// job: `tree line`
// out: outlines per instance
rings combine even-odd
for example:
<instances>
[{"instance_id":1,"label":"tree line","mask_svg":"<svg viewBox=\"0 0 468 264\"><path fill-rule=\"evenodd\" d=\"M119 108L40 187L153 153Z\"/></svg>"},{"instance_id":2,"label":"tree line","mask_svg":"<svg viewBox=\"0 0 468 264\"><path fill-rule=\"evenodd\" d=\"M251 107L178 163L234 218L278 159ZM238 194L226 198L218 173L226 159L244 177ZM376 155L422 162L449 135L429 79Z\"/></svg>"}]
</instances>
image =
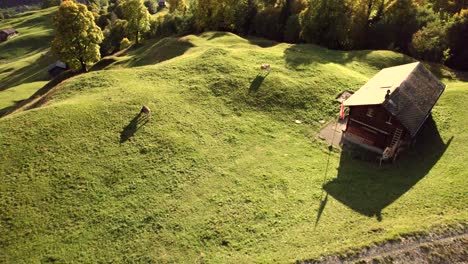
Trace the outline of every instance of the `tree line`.
<instances>
[{"instance_id":1,"label":"tree line","mask_svg":"<svg viewBox=\"0 0 468 264\"><path fill-rule=\"evenodd\" d=\"M351 50L358 49L387 49L402 52L422 60L441 63L460 70L468 70L468 0L171 0L167 0L168 11L162 10L157 4L157 0L87 0L85 6L70 0L44 0L45 4L65 6L75 5L79 9L90 14L85 20L96 30L98 37L94 38L98 50L92 52L105 55L113 53L129 45L131 41L136 43L145 38L158 38L173 35L197 33L214 30L231 32L241 35L253 35L277 41L293 43L312 43L335 49ZM56 26L57 30L64 22L58 22Z\"/></svg>"}]
</instances>

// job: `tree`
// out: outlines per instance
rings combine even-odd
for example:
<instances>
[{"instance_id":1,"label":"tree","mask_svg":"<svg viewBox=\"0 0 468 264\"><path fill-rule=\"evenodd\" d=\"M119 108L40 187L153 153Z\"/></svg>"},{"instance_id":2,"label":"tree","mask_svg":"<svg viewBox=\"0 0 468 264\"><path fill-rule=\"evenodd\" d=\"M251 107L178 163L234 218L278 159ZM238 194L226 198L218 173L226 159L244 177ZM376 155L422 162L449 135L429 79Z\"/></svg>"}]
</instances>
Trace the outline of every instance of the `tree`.
<instances>
[{"instance_id":1,"label":"tree","mask_svg":"<svg viewBox=\"0 0 468 264\"><path fill-rule=\"evenodd\" d=\"M447 65L466 71L468 70L468 41L467 43L468 35L468 9L463 9L458 13L453 16L453 21L448 29L447 34L451 56L449 60L447 61Z\"/></svg>"},{"instance_id":2,"label":"tree","mask_svg":"<svg viewBox=\"0 0 468 264\"><path fill-rule=\"evenodd\" d=\"M390 2L385 6L385 10L380 20L376 23L371 25L370 30L370 34L368 37L370 44L372 48L386 48L398 50L405 52L407 52L410 41L411 42L413 34L417 32L424 25L425 21L420 21L418 17L418 8L413 0L399 0Z\"/></svg>"},{"instance_id":3,"label":"tree","mask_svg":"<svg viewBox=\"0 0 468 264\"><path fill-rule=\"evenodd\" d=\"M349 36L350 16L351 12L349 6L347 5L347 1L337 0L311 0L310 6L305 12L301 13L301 20L302 26L301 37L308 42L326 46L332 48L349 48Z\"/></svg>"},{"instance_id":4,"label":"tree","mask_svg":"<svg viewBox=\"0 0 468 264\"><path fill-rule=\"evenodd\" d=\"M169 11L170 13L185 12L187 7L185 0L168 0L169 6Z\"/></svg>"},{"instance_id":5,"label":"tree","mask_svg":"<svg viewBox=\"0 0 468 264\"><path fill-rule=\"evenodd\" d=\"M87 65L90 65L100 60L99 44L103 41L103 35L101 29L95 24L93 14L89 11L85 5L78 4L71 0L66 0L61 3L58 11L54 17L55 36L52 42L52 50L58 55L60 59L68 64L71 69L76 70L87 70Z\"/></svg>"},{"instance_id":6,"label":"tree","mask_svg":"<svg viewBox=\"0 0 468 264\"><path fill-rule=\"evenodd\" d=\"M151 14L155 14L157 12L157 8L156 4L154 0L147 0L143 2L145 3L144 4L148 10L149 13Z\"/></svg>"},{"instance_id":7,"label":"tree","mask_svg":"<svg viewBox=\"0 0 468 264\"><path fill-rule=\"evenodd\" d=\"M197 0L191 3L195 20L195 26L198 31L213 30L217 30L228 31L238 33L242 33L244 27L248 17L245 15L249 13L249 0Z\"/></svg>"},{"instance_id":8,"label":"tree","mask_svg":"<svg viewBox=\"0 0 468 264\"><path fill-rule=\"evenodd\" d=\"M126 37L127 25L128 24L126 20L124 20L116 19L115 21L108 26L104 32L105 37L102 43L101 48L101 53L105 55L114 53L115 52L119 50L122 39Z\"/></svg>"},{"instance_id":9,"label":"tree","mask_svg":"<svg viewBox=\"0 0 468 264\"><path fill-rule=\"evenodd\" d=\"M443 21L435 21L430 23L418 31L413 35L411 44L410 49L412 55L418 58L434 62L443 62L446 58L446 54L448 50L447 31L447 27Z\"/></svg>"},{"instance_id":10,"label":"tree","mask_svg":"<svg viewBox=\"0 0 468 264\"><path fill-rule=\"evenodd\" d=\"M128 22L128 27L129 35L134 35L136 44L140 43L139 42L139 38L140 34L145 32L150 29L150 15L147 9L143 4L142 0L127 0L122 3L122 10L123 16Z\"/></svg>"}]
</instances>

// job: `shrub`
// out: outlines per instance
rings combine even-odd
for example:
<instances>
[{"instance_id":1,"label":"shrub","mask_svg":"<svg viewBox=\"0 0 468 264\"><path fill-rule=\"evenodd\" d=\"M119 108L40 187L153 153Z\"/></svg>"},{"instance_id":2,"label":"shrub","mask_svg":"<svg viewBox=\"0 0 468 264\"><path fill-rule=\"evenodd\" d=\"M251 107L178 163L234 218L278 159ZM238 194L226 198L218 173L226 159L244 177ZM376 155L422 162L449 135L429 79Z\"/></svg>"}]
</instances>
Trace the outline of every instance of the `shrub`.
<instances>
[{"instance_id":1,"label":"shrub","mask_svg":"<svg viewBox=\"0 0 468 264\"><path fill-rule=\"evenodd\" d=\"M125 49L129 47L130 47L131 43L129 39L125 37L126 38L123 38L120 42L120 50Z\"/></svg>"}]
</instances>

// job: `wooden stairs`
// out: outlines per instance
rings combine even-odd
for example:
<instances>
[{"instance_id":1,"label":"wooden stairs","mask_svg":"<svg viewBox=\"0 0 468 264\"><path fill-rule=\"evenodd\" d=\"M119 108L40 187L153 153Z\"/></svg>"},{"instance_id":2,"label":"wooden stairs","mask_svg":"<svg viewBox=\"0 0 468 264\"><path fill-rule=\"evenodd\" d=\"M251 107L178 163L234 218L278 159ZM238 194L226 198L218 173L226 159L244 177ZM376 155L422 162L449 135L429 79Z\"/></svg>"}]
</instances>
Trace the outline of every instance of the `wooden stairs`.
<instances>
[{"instance_id":1,"label":"wooden stairs","mask_svg":"<svg viewBox=\"0 0 468 264\"><path fill-rule=\"evenodd\" d=\"M398 144L401 138L403 131L402 129L398 128L397 128L394 133L391 143L389 146L391 148L392 148Z\"/></svg>"},{"instance_id":2,"label":"wooden stairs","mask_svg":"<svg viewBox=\"0 0 468 264\"><path fill-rule=\"evenodd\" d=\"M380 166L383 160L386 160L392 158L393 158L393 162L395 159L398 151L397 150L399 146L401 137L402 137L403 131L402 129L398 128L394 132L392 140L389 146L385 148L385 149L380 160Z\"/></svg>"}]
</instances>

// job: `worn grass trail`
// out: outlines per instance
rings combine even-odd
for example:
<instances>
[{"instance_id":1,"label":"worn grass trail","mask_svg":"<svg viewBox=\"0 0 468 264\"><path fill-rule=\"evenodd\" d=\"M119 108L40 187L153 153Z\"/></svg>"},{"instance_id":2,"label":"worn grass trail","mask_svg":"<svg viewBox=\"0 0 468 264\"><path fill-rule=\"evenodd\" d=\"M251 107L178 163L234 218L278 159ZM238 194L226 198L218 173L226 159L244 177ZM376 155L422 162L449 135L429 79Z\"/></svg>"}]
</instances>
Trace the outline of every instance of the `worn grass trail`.
<instances>
[{"instance_id":1,"label":"worn grass trail","mask_svg":"<svg viewBox=\"0 0 468 264\"><path fill-rule=\"evenodd\" d=\"M289 45L254 39L244 39L232 34L214 33L149 42L120 57L111 58L97 71L81 75L65 81L43 107L3 117L0 122L0 260L7 263L48 261L69 262L204 262L213 263L290 262L365 246L406 233L428 231L449 226L456 228L467 219L467 165L463 161L466 151L467 131L459 119L467 118L466 113L459 110L467 99L467 84L454 79L434 110L437 144L431 144L432 137L423 138L423 147L412 150L394 166L379 167L377 163L355 160L336 151L331 153L328 186L330 195L318 219L323 177L328 156L327 146L314 137L320 128L319 120L335 118L339 107L332 99L342 90L358 88L382 67L408 62L408 58L396 53L383 51L337 52L310 45ZM153 110L150 122L136 118L143 103ZM273 71L260 82L257 78L261 63L270 63Z\"/></svg>"}]
</instances>

